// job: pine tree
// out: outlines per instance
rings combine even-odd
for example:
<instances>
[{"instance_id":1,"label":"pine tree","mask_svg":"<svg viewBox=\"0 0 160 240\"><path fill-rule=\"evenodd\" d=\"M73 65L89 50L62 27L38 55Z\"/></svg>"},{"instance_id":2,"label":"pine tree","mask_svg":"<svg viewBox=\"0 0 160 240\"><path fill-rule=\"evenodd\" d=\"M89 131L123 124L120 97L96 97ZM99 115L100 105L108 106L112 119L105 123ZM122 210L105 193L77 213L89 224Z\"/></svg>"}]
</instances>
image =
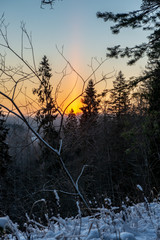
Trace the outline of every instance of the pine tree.
<instances>
[{"instance_id":1,"label":"pine tree","mask_svg":"<svg viewBox=\"0 0 160 240\"><path fill-rule=\"evenodd\" d=\"M148 156L148 160L149 168L152 184L158 188L156 189L159 189L160 179L159 175L160 167L160 162L159 164L160 156L160 104L160 64L158 61L157 63L153 65L153 64L148 65L148 73L146 70L145 75L146 80L145 83L145 89L144 96L145 96L148 103L148 110L146 114L145 123L143 127L145 131L146 139L147 137Z\"/></svg>"},{"instance_id":2,"label":"pine tree","mask_svg":"<svg viewBox=\"0 0 160 240\"><path fill-rule=\"evenodd\" d=\"M54 100L52 96L52 92L53 88L50 83L50 80L52 76L50 67L49 62L46 56L44 56L40 64L39 71L39 76L41 77L41 81L39 87L34 89L33 90L33 94L37 95L39 99L38 100L41 106L41 109L37 111L36 118L36 119L38 126L38 131L42 130L44 139L48 141L53 147L56 143L55 139L56 139L58 135L55 129L54 124L54 120L56 119L57 115L57 110L55 106Z\"/></svg>"},{"instance_id":3,"label":"pine tree","mask_svg":"<svg viewBox=\"0 0 160 240\"><path fill-rule=\"evenodd\" d=\"M56 109L54 100L52 96L52 92L53 88L51 85L50 81L52 76L49 62L46 56L44 56L40 64L39 71L39 75L41 80L40 83L39 87L37 89L33 89L33 94L36 94L41 107L37 112L35 119L37 123L38 127L38 130L43 137L45 141L46 141L52 146L57 149L58 143L58 132L56 131L54 122L57 116L57 109ZM39 168L41 172L40 172L42 184L43 184L51 179L54 179L53 176L56 178L58 174L60 167L60 165L58 161L56 156L45 146L41 143L40 142L40 146L41 154L39 160L40 167Z\"/></svg>"},{"instance_id":4,"label":"pine tree","mask_svg":"<svg viewBox=\"0 0 160 240\"><path fill-rule=\"evenodd\" d=\"M3 114L1 110L0 111L0 208L3 213L8 214L9 214L8 210L9 208L10 200L11 200L13 196L12 193L13 195L12 177L10 173L9 175L10 166L11 162L11 158L9 154L9 148L7 142L6 144L6 140L8 133L9 129L7 128L5 119Z\"/></svg>"},{"instance_id":5,"label":"pine tree","mask_svg":"<svg viewBox=\"0 0 160 240\"><path fill-rule=\"evenodd\" d=\"M114 183L117 187L117 190L114 192L119 192L119 199L116 201L122 200L125 195L127 194L131 196L134 191L133 187L136 182L135 172L136 160L128 154L126 154L128 149L131 147L129 142L127 138L127 134L131 126L131 122L130 108L130 104L128 84L122 72L120 71L117 76L113 84L113 89L111 92L110 100L109 104L110 106L109 110L114 118L112 118L112 129L111 133L112 137L110 140L110 146L112 154L112 163L113 161L112 170L112 178Z\"/></svg>"},{"instance_id":6,"label":"pine tree","mask_svg":"<svg viewBox=\"0 0 160 240\"><path fill-rule=\"evenodd\" d=\"M77 119L76 114L75 114L73 109L72 108L65 121L65 123L63 128L64 134L64 151L66 148L67 152L69 150L70 152L72 148L72 153L75 149L75 147L77 136L78 123ZM74 147L74 150L73 149Z\"/></svg>"},{"instance_id":7,"label":"pine tree","mask_svg":"<svg viewBox=\"0 0 160 240\"><path fill-rule=\"evenodd\" d=\"M8 132L9 129L5 126L5 122L4 115L3 116L2 111L0 111L0 175L3 176L7 170L8 164L8 163L10 160L9 152L9 148L6 142L6 139Z\"/></svg>"},{"instance_id":8,"label":"pine tree","mask_svg":"<svg viewBox=\"0 0 160 240\"><path fill-rule=\"evenodd\" d=\"M124 76L121 71L120 71L117 76L115 81L113 81L113 90L112 90L110 98L111 98L110 105L111 106L110 108L111 112L117 116L118 117L127 114L129 110L130 106L129 94L129 90L127 88L127 82L124 77Z\"/></svg>"},{"instance_id":9,"label":"pine tree","mask_svg":"<svg viewBox=\"0 0 160 240\"><path fill-rule=\"evenodd\" d=\"M138 10L126 13L114 14L110 12L101 13L97 13L97 16L102 18L106 21L110 20L114 22L114 24L111 28L113 34L119 33L122 28L127 28L129 27L133 29L140 28L144 31L148 31L149 34L147 38L147 42L139 44L133 47L122 48L118 45L107 49L109 51L106 56L115 57L125 57L129 58L128 64L132 65L137 61L142 58L146 55L148 58L149 69L147 65L147 70L143 76L136 78L134 82L132 82L132 86L137 86L138 83L143 83L147 91L143 92L143 97L145 96L148 103L148 111L146 111L145 121L140 127L139 132L143 132L144 136L140 136L142 146L146 146L141 149L145 158L145 165L149 174L147 174L148 178L146 182L152 182L152 186L156 186L159 191L160 176L159 178L160 164L159 165L160 157L160 149L159 147L160 143L159 138L160 140L160 114L159 109L160 103L159 99L160 79L159 69L160 65L160 29L159 31L160 23L160 0L142 0L141 8Z\"/></svg>"},{"instance_id":10,"label":"pine tree","mask_svg":"<svg viewBox=\"0 0 160 240\"><path fill-rule=\"evenodd\" d=\"M140 44L133 47L120 48L120 45L115 46L110 48L107 48L108 50L107 56L112 57L119 57L117 56L130 58L128 64L133 64L141 58L146 54L149 60L156 61L156 60L160 60L160 33L159 28L160 24L159 17L159 12L160 4L159 0L142 0L142 3L140 9L131 12L114 14L115 13L109 12L103 12L105 13L98 12L96 17L103 18L105 22L106 21L112 21L115 23L112 27L111 25L111 30L113 34L117 34L119 33L121 29L130 27L130 28L134 29L138 28L142 28L143 31L148 31L149 33L148 37L145 39L148 39L148 42L144 42Z\"/></svg>"},{"instance_id":11,"label":"pine tree","mask_svg":"<svg viewBox=\"0 0 160 240\"><path fill-rule=\"evenodd\" d=\"M97 94L96 90L94 86L93 80L90 80L85 91L83 98L81 101L83 105L80 109L82 112L82 114L80 118L79 133L79 160L80 158L79 165L81 169L84 165L88 166L83 175L81 182L83 189L85 189L85 193L87 197L91 197L94 189L93 185L96 180L94 179L95 175L95 171L98 163L98 155L97 142L96 142L98 135L99 132L98 127L99 129L98 123L100 104L100 99Z\"/></svg>"},{"instance_id":12,"label":"pine tree","mask_svg":"<svg viewBox=\"0 0 160 240\"><path fill-rule=\"evenodd\" d=\"M148 77L146 85L146 99L148 100L149 108L149 112L154 112L152 111L160 112L160 62L157 62L157 63L153 65L154 64L148 64L148 66L149 72L146 72L146 77L148 74Z\"/></svg>"},{"instance_id":13,"label":"pine tree","mask_svg":"<svg viewBox=\"0 0 160 240\"><path fill-rule=\"evenodd\" d=\"M82 125L87 123L92 124L92 125L96 123L99 109L100 100L97 95L95 90L94 85L92 80L90 80L86 89L85 92L83 99L81 101L83 105L84 106L79 109L83 112L82 113L80 120L80 124Z\"/></svg>"},{"instance_id":14,"label":"pine tree","mask_svg":"<svg viewBox=\"0 0 160 240\"><path fill-rule=\"evenodd\" d=\"M72 108L66 119L64 127L64 133L67 134L75 135L78 125L78 120L77 122L76 114L75 114L73 109Z\"/></svg>"},{"instance_id":15,"label":"pine tree","mask_svg":"<svg viewBox=\"0 0 160 240\"><path fill-rule=\"evenodd\" d=\"M72 108L66 119L64 125L63 129L64 133L63 146L63 157L68 167L72 173L72 176L76 176L77 172L76 168L75 170L75 165L78 166L78 150L79 146L78 131L78 121L73 109Z\"/></svg>"}]
</instances>

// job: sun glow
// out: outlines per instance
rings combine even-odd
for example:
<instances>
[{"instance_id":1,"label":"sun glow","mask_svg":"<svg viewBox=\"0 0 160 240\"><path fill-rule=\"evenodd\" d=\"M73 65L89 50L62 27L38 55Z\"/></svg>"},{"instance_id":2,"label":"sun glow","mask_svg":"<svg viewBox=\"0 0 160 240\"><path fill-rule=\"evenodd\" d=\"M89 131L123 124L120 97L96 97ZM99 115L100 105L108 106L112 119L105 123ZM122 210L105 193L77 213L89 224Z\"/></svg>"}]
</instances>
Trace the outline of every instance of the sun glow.
<instances>
[{"instance_id":1,"label":"sun glow","mask_svg":"<svg viewBox=\"0 0 160 240\"><path fill-rule=\"evenodd\" d=\"M78 100L74 101L68 108L66 111L66 114L69 114L71 110L72 109L73 109L75 114L77 115L81 113L80 106L81 108L82 104L79 98Z\"/></svg>"},{"instance_id":2,"label":"sun glow","mask_svg":"<svg viewBox=\"0 0 160 240\"><path fill-rule=\"evenodd\" d=\"M61 85L61 92L59 95L59 100L62 100L60 104L62 108L63 109L67 108L65 112L65 114L69 114L71 110L72 109L73 109L75 114L80 114L81 112L80 107L82 107L81 99L82 97L81 95L83 87L84 82L80 76L84 74L83 73L82 67L84 64L83 53L84 55L82 44L83 40L82 31L83 27L81 21L81 20L78 15L75 16L73 16L72 25L71 24L72 28L71 34L72 32L71 43L71 48L67 57L72 67L68 66L69 68L67 73L65 78L63 79L64 81ZM73 21L75 17L76 21ZM70 74L68 74L69 71Z\"/></svg>"},{"instance_id":3,"label":"sun glow","mask_svg":"<svg viewBox=\"0 0 160 240\"><path fill-rule=\"evenodd\" d=\"M67 74L61 83L61 85L57 95L56 96L56 101L57 105L61 111L62 113L69 114L72 108L74 110L75 114L79 114L81 112L80 109L80 108L82 105L81 101L82 95L83 84L82 79L79 78L75 72L70 73L72 74Z\"/></svg>"},{"instance_id":4,"label":"sun glow","mask_svg":"<svg viewBox=\"0 0 160 240\"><path fill-rule=\"evenodd\" d=\"M72 25L72 42L71 46L72 46L70 53L70 55L71 63L76 72L74 72L72 78L72 80L70 80L70 84L73 85L76 83L76 85L72 95L70 96L69 101L72 102L72 99L77 99L70 104L66 111L67 114L73 109L76 115L81 113L80 107L82 107L81 98L83 97L81 96L80 95L82 90L83 84L82 80L76 73L77 71L77 73L81 75L82 74L83 58L83 49L82 44L84 39L83 38L83 27L81 19L77 13L76 14L73 18ZM80 96L79 98L76 97ZM75 18L76 20L76 21L74 20Z\"/></svg>"}]
</instances>

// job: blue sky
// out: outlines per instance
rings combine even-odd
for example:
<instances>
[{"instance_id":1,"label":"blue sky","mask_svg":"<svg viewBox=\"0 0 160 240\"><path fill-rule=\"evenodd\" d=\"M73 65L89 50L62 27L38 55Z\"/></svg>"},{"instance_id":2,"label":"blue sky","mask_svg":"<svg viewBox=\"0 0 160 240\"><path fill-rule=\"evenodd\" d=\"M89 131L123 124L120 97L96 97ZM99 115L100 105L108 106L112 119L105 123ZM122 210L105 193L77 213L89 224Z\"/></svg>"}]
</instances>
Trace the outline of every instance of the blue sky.
<instances>
[{"instance_id":1,"label":"blue sky","mask_svg":"<svg viewBox=\"0 0 160 240\"><path fill-rule=\"evenodd\" d=\"M45 53L49 57L54 65L54 55L57 55L55 45L57 45L61 48L64 44L65 53L67 58L74 62L73 55L79 56L79 61L85 65L90 62L91 57L95 57L104 58L106 53L106 48L115 44L130 45L135 42L141 42L143 37L143 32L137 37L135 32L131 30L124 31L119 35L112 35L109 29L109 23L105 23L102 19L96 19L96 11L104 11L125 12L139 8L142 0L121 0L123 1L115 0L62 0L57 0L52 11L47 4L44 10L40 8L40 0L6 0L1 2L1 13L5 13L6 22L9 22L9 30L10 42L18 49L20 45L20 22L24 22L29 33L31 32L36 55L38 62Z\"/></svg>"},{"instance_id":2,"label":"blue sky","mask_svg":"<svg viewBox=\"0 0 160 240\"><path fill-rule=\"evenodd\" d=\"M101 19L97 19L96 14L97 11L104 11L123 12L135 10L139 8L141 4L141 0L92 0L57 0L52 11L47 4L44 9L40 9L40 0L1 0L0 14L5 13L5 19L6 23L9 23L8 30L8 37L11 45L15 50L19 52L21 47L21 33L20 28L21 22L25 22L27 31L32 34L32 40L35 52L37 65L40 62L44 54L49 58L53 71L59 71L63 68L65 63L57 51L55 46L57 45L60 49L64 46L64 55L69 60L79 73L86 77L90 74L91 69L87 66L89 65L92 57L97 57L98 59L105 58L106 54L106 48L109 47L120 44L124 47L127 46L132 46L139 43L144 42L146 37L142 30L134 30L128 29L124 30L118 35L112 35L110 28L110 23L106 23ZM145 63L143 59L131 68L126 65L126 59L111 59L106 62L101 71L106 73L114 70L118 72L121 70L125 75L128 78L134 75L138 75L144 68ZM27 56L30 50L24 50ZM28 47L27 41L23 44Z\"/></svg>"}]
</instances>

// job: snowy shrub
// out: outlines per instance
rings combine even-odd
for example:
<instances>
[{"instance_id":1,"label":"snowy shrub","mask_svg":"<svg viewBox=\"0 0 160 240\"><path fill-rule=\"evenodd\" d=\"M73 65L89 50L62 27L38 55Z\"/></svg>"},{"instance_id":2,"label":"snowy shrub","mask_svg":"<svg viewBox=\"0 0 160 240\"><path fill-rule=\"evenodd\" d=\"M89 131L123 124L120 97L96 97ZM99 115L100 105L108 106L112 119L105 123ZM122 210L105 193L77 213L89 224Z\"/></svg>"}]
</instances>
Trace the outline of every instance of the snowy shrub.
<instances>
[{"instance_id":1,"label":"snowy shrub","mask_svg":"<svg viewBox=\"0 0 160 240\"><path fill-rule=\"evenodd\" d=\"M125 207L125 203L121 211L116 208L111 206L110 209L102 208L97 209L96 213L91 216L86 217L82 217L80 211L76 217L62 219L59 215L58 217L52 216L50 219L46 213L46 219L47 225L45 226L40 223L35 221L27 216L26 231L22 233L18 230L16 225L12 223L10 219L6 217L0 219L0 227L5 229L8 225L14 233L14 235L6 235L5 239L32 240L72 240L137 240L160 240L160 204L157 202L148 203L148 207L146 209L146 204L147 203L143 202L132 206Z\"/></svg>"},{"instance_id":2,"label":"snowy shrub","mask_svg":"<svg viewBox=\"0 0 160 240\"><path fill-rule=\"evenodd\" d=\"M17 225L12 222L8 216L4 216L6 217L0 217L0 235L2 239L5 239L5 235L8 233L9 234L13 236L11 237L18 239L16 240L20 240L19 233L18 228L17 230Z\"/></svg>"}]
</instances>

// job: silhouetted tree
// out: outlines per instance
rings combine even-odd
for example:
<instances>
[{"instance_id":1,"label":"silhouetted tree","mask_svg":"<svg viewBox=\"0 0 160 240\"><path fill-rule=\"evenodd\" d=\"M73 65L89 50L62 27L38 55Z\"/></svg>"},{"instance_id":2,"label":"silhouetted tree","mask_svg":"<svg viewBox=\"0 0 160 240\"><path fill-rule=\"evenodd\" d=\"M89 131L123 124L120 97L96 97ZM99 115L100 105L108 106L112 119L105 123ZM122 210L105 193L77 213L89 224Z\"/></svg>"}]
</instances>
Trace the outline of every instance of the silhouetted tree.
<instances>
[{"instance_id":1,"label":"silhouetted tree","mask_svg":"<svg viewBox=\"0 0 160 240\"><path fill-rule=\"evenodd\" d=\"M56 119L57 115L57 110L55 106L54 100L52 96L52 92L53 88L50 83L51 75L52 77L51 70L48 60L46 56L44 56L40 64L39 71L39 76L41 77L41 81L39 87L34 89L33 90L33 94L37 95L39 99L38 100L41 106L41 109L37 111L36 117L36 121L38 125L38 131L42 130L45 141L46 140L53 146L55 146L55 140L58 136L54 126L54 120Z\"/></svg>"},{"instance_id":2,"label":"silhouetted tree","mask_svg":"<svg viewBox=\"0 0 160 240\"><path fill-rule=\"evenodd\" d=\"M157 62L157 63L153 65L152 63L150 64L148 64L148 71L145 72L146 82L146 92L145 96L148 102L149 107L148 110L150 112L154 111L159 112L160 112L160 62Z\"/></svg>"},{"instance_id":3,"label":"silhouetted tree","mask_svg":"<svg viewBox=\"0 0 160 240\"><path fill-rule=\"evenodd\" d=\"M152 178L152 186L159 186L159 178L158 174L159 170L159 116L159 80L160 46L160 14L159 16L160 2L157 0L143 0L140 9L138 10L126 13L114 14L110 12L101 13L97 13L97 16L104 19L104 21L112 20L115 24L111 28L113 34L118 34L122 28L126 28L129 27L133 29L140 28L144 31L150 32L147 38L148 42L137 45L134 47L127 47L123 49L119 45L109 48L108 47L108 51L107 56L112 57L127 57L130 59L128 64L132 65L146 54L148 58L148 63L147 70L143 76L137 78L131 82L131 86L136 86L139 82L143 82L146 89L143 93L143 97L148 103L148 110L146 113L146 117L145 122L142 115L141 118L141 124L137 123L138 128L137 133L143 134L137 138L139 139L141 138L141 152L143 152L145 161L144 160L144 164L150 174L145 175ZM145 113L143 110L143 116ZM149 180L147 184L151 181Z\"/></svg>"},{"instance_id":4,"label":"silhouetted tree","mask_svg":"<svg viewBox=\"0 0 160 240\"><path fill-rule=\"evenodd\" d=\"M126 195L130 196L134 196L135 187L138 181L137 173L139 175L139 168L138 170L139 165L135 157L134 159L135 154L134 152L130 153L129 149L131 149L132 141L129 137L129 133L133 126L133 118L131 113L130 94L130 90L128 87L128 82L125 78L121 71L120 71L117 76L113 83L113 88L111 92L109 104L109 112L112 116L111 127L108 138L110 139L108 144L107 144L110 149L110 157L112 160L112 175L113 189L115 201L120 202L123 200Z\"/></svg>"},{"instance_id":5,"label":"silhouetted tree","mask_svg":"<svg viewBox=\"0 0 160 240\"><path fill-rule=\"evenodd\" d=\"M144 76L146 79L144 83L145 87L144 95L148 103L148 109L146 119L144 126L145 132L147 137L149 149L148 153L149 165L150 173L152 181L152 184L158 188L159 188L160 179L159 175L160 167L160 162L159 164L160 158L160 106L160 64L158 61L157 63L153 65L153 63L149 64L148 67L148 71L145 71Z\"/></svg>"},{"instance_id":6,"label":"silhouetted tree","mask_svg":"<svg viewBox=\"0 0 160 240\"><path fill-rule=\"evenodd\" d=\"M52 146L56 148L57 148L58 144L58 133L55 128L54 124L56 124L54 122L57 117L57 110L55 106L54 100L52 96L52 92L53 88L51 85L50 80L52 75L51 73L51 69L49 63L49 62L46 56L44 56L40 64L39 71L39 75L41 79L40 85L37 89L33 89L33 94L35 94L38 96L38 100L40 104L41 108L38 110L35 118L38 125L38 131L42 134L44 139ZM56 155L52 152L45 146L41 143L40 144L40 149L41 153L39 161L39 165L40 177L41 181L39 181L41 185L48 181L51 181L51 179L55 182L60 170L60 165Z\"/></svg>"},{"instance_id":7,"label":"silhouetted tree","mask_svg":"<svg viewBox=\"0 0 160 240\"><path fill-rule=\"evenodd\" d=\"M71 110L67 117L63 128L64 134L63 149L65 154L65 158L67 159L71 159L73 164L73 158L75 158L76 154L76 150L78 147L78 140L77 142L78 134L78 123L77 119L76 114L75 114L73 109L71 109ZM71 150L72 148L72 152Z\"/></svg>"},{"instance_id":8,"label":"silhouetted tree","mask_svg":"<svg viewBox=\"0 0 160 240\"><path fill-rule=\"evenodd\" d=\"M96 91L94 87L93 80L90 80L87 87L85 91L85 93L82 100L81 101L83 105L84 106L79 109L83 112L82 113L80 120L80 124L82 125L87 123L88 121L91 125L96 123L97 119L98 113L99 108L100 100L97 96Z\"/></svg>"},{"instance_id":9,"label":"silhouetted tree","mask_svg":"<svg viewBox=\"0 0 160 240\"><path fill-rule=\"evenodd\" d=\"M130 106L129 94L130 90L127 87L127 82L124 77L124 76L121 71L120 71L117 76L115 81L113 81L113 91L112 89L111 94L110 99L111 97L110 106L111 106L110 109L112 114L116 114L119 118L119 116L127 114L129 110Z\"/></svg>"},{"instance_id":10,"label":"silhouetted tree","mask_svg":"<svg viewBox=\"0 0 160 240\"><path fill-rule=\"evenodd\" d=\"M131 58L131 59L128 63L128 64L132 64L134 63L142 57L143 57L146 52L147 55L149 60L159 60L160 58L160 33L159 29L160 25L159 10L160 4L158 0L143 0L142 3L141 8L138 10L126 13L122 13L114 14L111 12L106 12L102 13L98 11L97 16L104 19L104 21L110 21L108 20L115 22L115 25L111 27L112 33L114 34L118 34L122 28L124 28L131 27L132 29L141 28L145 31L152 31L148 37L148 42L137 45L134 47L126 47L125 49L121 48L120 49L120 45L115 46L107 49L111 52L106 55L112 57L116 57L118 56Z\"/></svg>"},{"instance_id":11,"label":"silhouetted tree","mask_svg":"<svg viewBox=\"0 0 160 240\"><path fill-rule=\"evenodd\" d=\"M9 154L9 148L7 142L6 144L6 140L8 133L9 130L6 125L5 117L0 108L0 204L1 214L3 211L3 214L8 214L9 203L8 201L10 200L12 193L12 185L11 176L9 176L9 171L11 164L11 158Z\"/></svg>"},{"instance_id":12,"label":"silhouetted tree","mask_svg":"<svg viewBox=\"0 0 160 240\"><path fill-rule=\"evenodd\" d=\"M98 132L97 130L98 128L98 117L99 117L98 113L99 109L100 99L97 95L96 90L94 86L93 80L89 80L87 87L85 90L85 92L81 101L83 105L80 109L82 111L82 115L80 117L79 134L78 132L79 140L79 153L81 165L82 166L86 164L88 165L84 172L81 184L82 184L83 188L88 196L92 196L92 191L94 191L95 187L95 185L93 185L95 174L96 167L98 159L98 150L96 144L96 140Z\"/></svg>"},{"instance_id":13,"label":"silhouetted tree","mask_svg":"<svg viewBox=\"0 0 160 240\"><path fill-rule=\"evenodd\" d=\"M0 175L2 176L4 175L6 171L8 166L8 162L10 162L10 158L8 150L9 150L8 144L6 143L6 139L8 132L9 129L7 127L5 123L4 115L3 114L1 110L0 111Z\"/></svg>"},{"instance_id":14,"label":"silhouetted tree","mask_svg":"<svg viewBox=\"0 0 160 240\"><path fill-rule=\"evenodd\" d=\"M73 109L72 108L66 119L64 125L63 129L64 133L63 144L63 156L68 167L72 173L72 176L77 177L79 172L79 166L78 168L79 162L79 155L78 157L79 149L79 144L78 125L78 121Z\"/></svg>"},{"instance_id":15,"label":"silhouetted tree","mask_svg":"<svg viewBox=\"0 0 160 240\"><path fill-rule=\"evenodd\" d=\"M64 132L66 133L70 132L70 134L74 134L75 133L77 129L78 123L76 116L76 114L75 114L73 109L72 108L66 119L64 127Z\"/></svg>"}]
</instances>

